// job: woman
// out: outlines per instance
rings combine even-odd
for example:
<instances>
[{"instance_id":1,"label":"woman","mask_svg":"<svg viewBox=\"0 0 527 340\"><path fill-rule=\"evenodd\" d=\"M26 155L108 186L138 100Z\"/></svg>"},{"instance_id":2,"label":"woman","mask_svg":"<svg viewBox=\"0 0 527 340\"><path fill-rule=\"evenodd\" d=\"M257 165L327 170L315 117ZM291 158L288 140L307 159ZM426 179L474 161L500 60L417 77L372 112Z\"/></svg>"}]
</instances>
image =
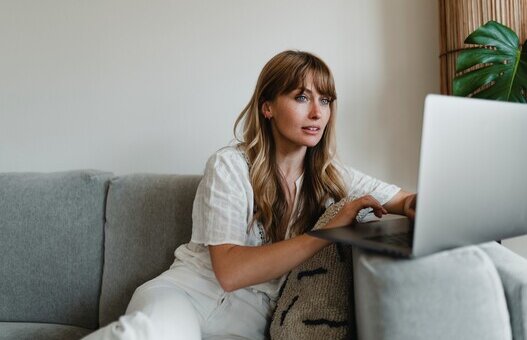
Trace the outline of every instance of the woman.
<instances>
[{"instance_id":1,"label":"woman","mask_svg":"<svg viewBox=\"0 0 527 340\"><path fill-rule=\"evenodd\" d=\"M414 218L415 195L341 165L335 159L335 131L336 93L332 74L324 62L312 54L298 51L284 51L271 59L261 71L253 96L236 121L234 131L243 122L242 137L238 144L221 149L209 158L202 181L199 185L193 207L193 228L191 242L177 248L175 261L169 270L138 288L134 294L125 315L115 322L90 335L88 339L237 339L262 339L279 289L285 274L331 243L303 233L312 228L327 206L347 196L358 197L345 205L324 228L331 228L349 224L371 210L379 217L387 213L403 214Z\"/></svg>"}]
</instances>

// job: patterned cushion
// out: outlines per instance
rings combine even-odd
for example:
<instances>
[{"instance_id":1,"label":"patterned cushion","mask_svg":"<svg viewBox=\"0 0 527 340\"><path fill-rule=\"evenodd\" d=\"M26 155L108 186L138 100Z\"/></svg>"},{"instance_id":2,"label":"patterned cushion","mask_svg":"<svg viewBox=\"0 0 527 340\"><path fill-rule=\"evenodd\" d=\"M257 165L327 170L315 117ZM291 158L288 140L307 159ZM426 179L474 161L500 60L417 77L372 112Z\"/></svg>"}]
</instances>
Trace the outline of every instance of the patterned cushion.
<instances>
[{"instance_id":1,"label":"patterned cushion","mask_svg":"<svg viewBox=\"0 0 527 340\"><path fill-rule=\"evenodd\" d=\"M332 244L322 250L289 273L281 289L277 303L270 326L269 333L271 339L344 339L355 338L353 288L352 250L350 246L339 244ZM329 207L316 224L314 230L323 225L340 210L344 202L340 202Z\"/></svg>"}]
</instances>

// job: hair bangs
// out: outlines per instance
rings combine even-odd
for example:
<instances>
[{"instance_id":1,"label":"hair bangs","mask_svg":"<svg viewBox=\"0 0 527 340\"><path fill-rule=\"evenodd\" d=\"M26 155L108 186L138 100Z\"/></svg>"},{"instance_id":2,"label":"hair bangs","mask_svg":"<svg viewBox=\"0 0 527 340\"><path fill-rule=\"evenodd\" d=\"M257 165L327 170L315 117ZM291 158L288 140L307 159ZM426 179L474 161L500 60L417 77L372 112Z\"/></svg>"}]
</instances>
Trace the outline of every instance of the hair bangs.
<instances>
[{"instance_id":1,"label":"hair bangs","mask_svg":"<svg viewBox=\"0 0 527 340\"><path fill-rule=\"evenodd\" d=\"M312 77L313 84L316 90L321 94L329 97L332 101L337 98L335 86L334 81L329 69L322 66L326 65L316 65L321 67L315 67L311 70L310 70Z\"/></svg>"},{"instance_id":2,"label":"hair bangs","mask_svg":"<svg viewBox=\"0 0 527 340\"><path fill-rule=\"evenodd\" d=\"M321 95L328 96L332 101L336 99L336 90L332 74L328 67L321 61L306 55L304 62L296 66L293 71L287 74L288 75L287 79L284 79L283 85L280 94L284 94L289 93L297 89L305 90L309 84L306 83L306 79L311 75L314 87Z\"/></svg>"}]
</instances>

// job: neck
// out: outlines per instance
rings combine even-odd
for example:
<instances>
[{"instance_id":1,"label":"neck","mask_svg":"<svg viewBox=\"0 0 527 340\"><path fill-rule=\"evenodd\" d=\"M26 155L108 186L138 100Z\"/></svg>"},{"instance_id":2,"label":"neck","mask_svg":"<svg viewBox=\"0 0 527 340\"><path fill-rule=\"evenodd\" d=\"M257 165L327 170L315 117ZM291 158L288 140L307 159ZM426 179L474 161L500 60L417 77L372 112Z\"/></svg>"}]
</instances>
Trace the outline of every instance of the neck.
<instances>
[{"instance_id":1,"label":"neck","mask_svg":"<svg viewBox=\"0 0 527 340\"><path fill-rule=\"evenodd\" d=\"M276 162L278 167L282 173L285 179L289 181L295 181L303 173L304 169L304 159L307 151L307 147L293 148L287 149L276 145Z\"/></svg>"},{"instance_id":2,"label":"neck","mask_svg":"<svg viewBox=\"0 0 527 340\"><path fill-rule=\"evenodd\" d=\"M282 137L273 124L272 125L272 132L275 145L276 164L284 177L288 182L295 181L302 173L304 169L304 160L307 150L307 146L295 144Z\"/></svg>"}]
</instances>

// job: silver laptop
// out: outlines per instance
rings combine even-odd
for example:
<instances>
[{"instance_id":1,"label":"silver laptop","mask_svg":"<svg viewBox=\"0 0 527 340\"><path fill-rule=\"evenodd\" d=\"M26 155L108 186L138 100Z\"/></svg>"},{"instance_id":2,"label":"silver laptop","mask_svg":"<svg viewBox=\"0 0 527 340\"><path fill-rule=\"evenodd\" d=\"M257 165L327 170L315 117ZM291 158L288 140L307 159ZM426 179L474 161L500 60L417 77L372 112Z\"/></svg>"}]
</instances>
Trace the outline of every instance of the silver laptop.
<instances>
[{"instance_id":1,"label":"silver laptop","mask_svg":"<svg viewBox=\"0 0 527 340\"><path fill-rule=\"evenodd\" d=\"M425 102L420 158L416 218L414 222L402 216L390 215L372 221L326 230L309 231L311 235L397 256L410 257L424 256L436 252L465 245L509 238L527 233L527 104L435 95L427 95Z\"/></svg>"}]
</instances>

